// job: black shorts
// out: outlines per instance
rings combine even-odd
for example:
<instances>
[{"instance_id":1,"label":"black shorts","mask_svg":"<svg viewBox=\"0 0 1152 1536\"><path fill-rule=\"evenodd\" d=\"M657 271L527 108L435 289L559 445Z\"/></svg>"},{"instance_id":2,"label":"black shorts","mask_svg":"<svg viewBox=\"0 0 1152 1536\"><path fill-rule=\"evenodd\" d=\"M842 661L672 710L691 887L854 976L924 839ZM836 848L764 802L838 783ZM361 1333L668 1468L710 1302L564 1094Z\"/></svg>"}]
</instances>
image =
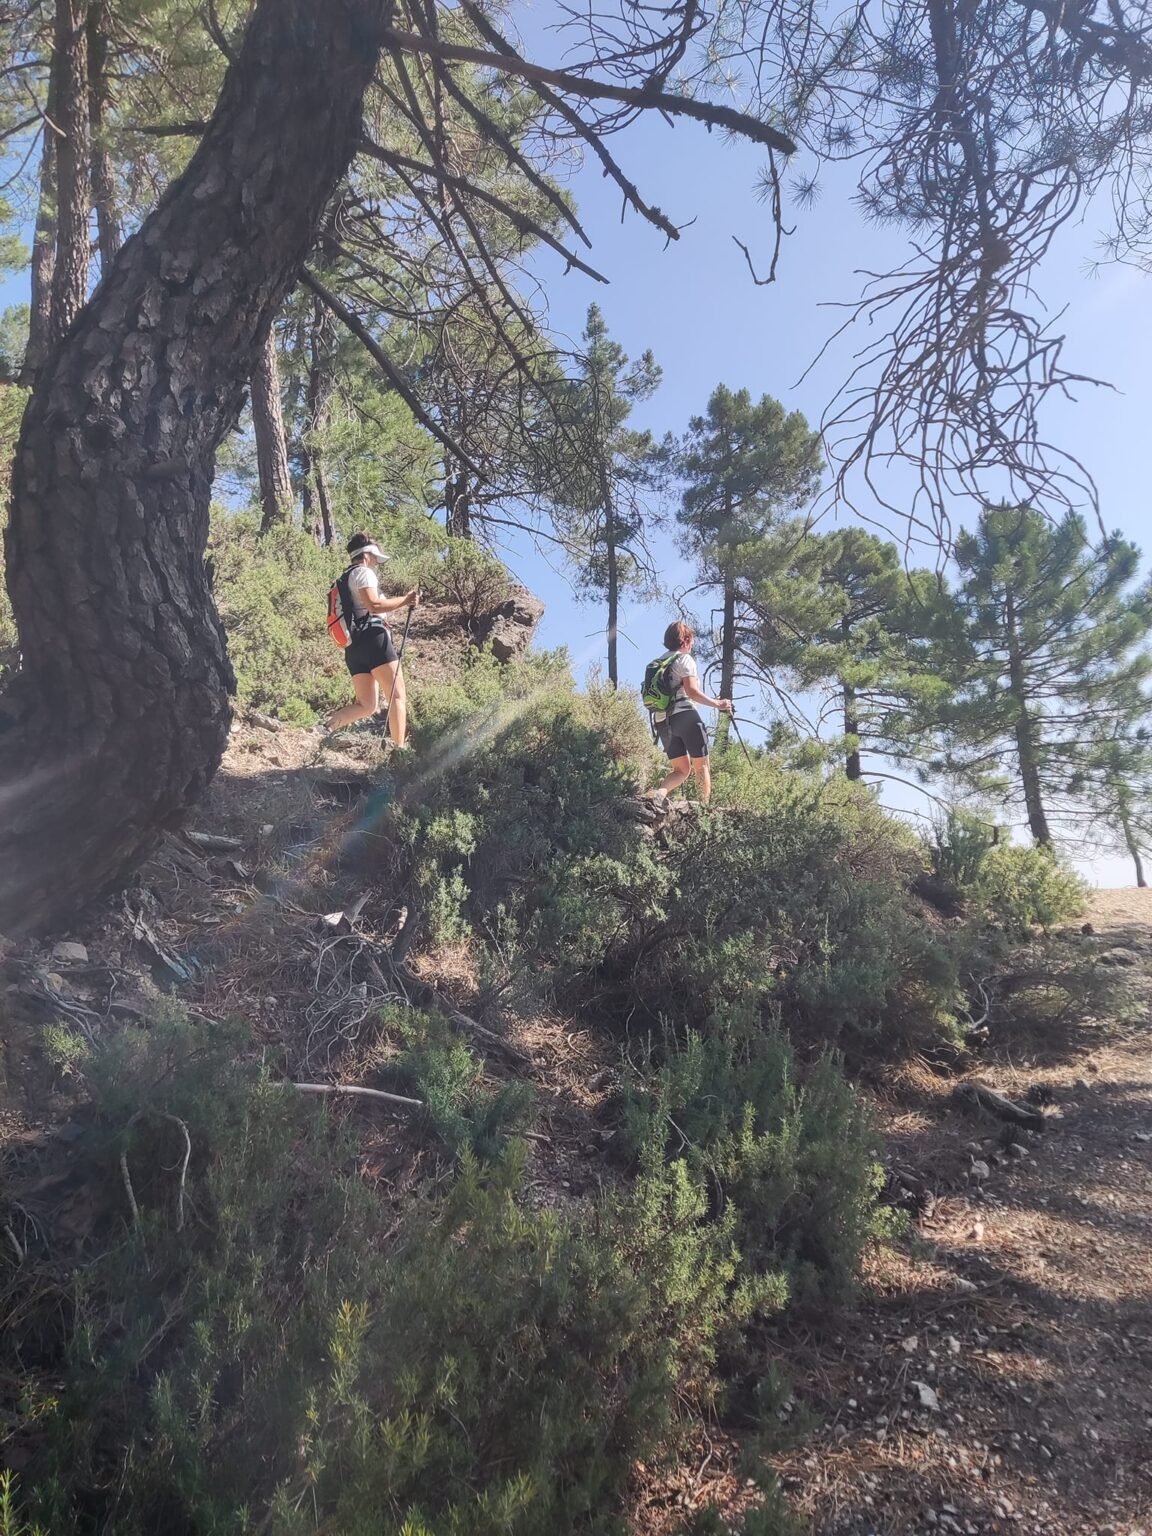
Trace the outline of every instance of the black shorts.
<instances>
[{"instance_id":1,"label":"black shorts","mask_svg":"<svg viewBox=\"0 0 1152 1536\"><path fill-rule=\"evenodd\" d=\"M351 675L369 674L376 668L399 660L392 639L391 632L385 625L378 625L355 633L350 644L345 650L346 667Z\"/></svg>"},{"instance_id":2,"label":"black shorts","mask_svg":"<svg viewBox=\"0 0 1152 1536\"><path fill-rule=\"evenodd\" d=\"M656 725L657 736L663 749L670 760L685 757L696 760L708 758L709 752L707 733L701 718L694 708L674 713Z\"/></svg>"}]
</instances>

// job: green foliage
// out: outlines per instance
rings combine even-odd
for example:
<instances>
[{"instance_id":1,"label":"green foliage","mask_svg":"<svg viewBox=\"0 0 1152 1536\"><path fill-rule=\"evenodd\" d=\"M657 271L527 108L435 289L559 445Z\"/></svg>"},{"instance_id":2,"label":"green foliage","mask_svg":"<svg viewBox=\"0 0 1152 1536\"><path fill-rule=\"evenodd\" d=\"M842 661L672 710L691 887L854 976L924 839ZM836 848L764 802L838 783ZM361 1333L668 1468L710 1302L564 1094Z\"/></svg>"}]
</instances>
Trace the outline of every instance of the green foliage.
<instances>
[{"instance_id":1,"label":"green foliage","mask_svg":"<svg viewBox=\"0 0 1152 1536\"><path fill-rule=\"evenodd\" d=\"M1026 937L1035 924L1046 929L1080 914L1084 908L1086 893L1084 882L1048 849L1003 845L990 849L983 860L975 886L976 904L986 921L1013 937Z\"/></svg>"},{"instance_id":2,"label":"green foliage","mask_svg":"<svg viewBox=\"0 0 1152 1536\"><path fill-rule=\"evenodd\" d=\"M449 541L443 559L430 567L425 579L425 592L433 600L454 606L470 624L490 613L509 598L512 589L508 573L502 563L479 545L470 540L456 538Z\"/></svg>"},{"instance_id":3,"label":"green foliage","mask_svg":"<svg viewBox=\"0 0 1152 1536\"><path fill-rule=\"evenodd\" d=\"M563 895L573 861L592 856L618 829L613 809L631 782L647 774L647 747L626 717L631 706L576 696L563 657L537 655L503 668L489 658L477 656L457 682L420 687L417 693L420 749L419 791L408 810L397 815L396 827L407 849L407 866L423 906L434 905L440 937L464 931L459 925L487 922L501 907L520 925L533 923ZM613 754L631 751L636 744L646 753L643 762Z\"/></svg>"},{"instance_id":4,"label":"green foliage","mask_svg":"<svg viewBox=\"0 0 1152 1536\"><path fill-rule=\"evenodd\" d=\"M958 536L955 553L961 576L951 662L958 689L943 717L946 753L939 767L980 789L996 782L1006 765L1010 769L1009 795L1025 810L1034 839L1046 844L1061 821L1073 820L1097 758L1102 724L1114 730L1144 719L1148 709L1143 687L1152 666L1147 640L1152 624L1152 585L1140 578L1138 549L1115 533L1091 547L1082 517L1070 513L1058 525L1030 506L986 507L975 531Z\"/></svg>"},{"instance_id":5,"label":"green foliage","mask_svg":"<svg viewBox=\"0 0 1152 1536\"><path fill-rule=\"evenodd\" d=\"M796 520L781 525L746 555L743 563L756 620L744 630L743 650L757 675L783 676L800 692L818 691L839 720L843 734L842 754L851 776L858 776L861 753L878 752L900 761L909 756L929 735L950 692L935 660L936 635L950 611L950 600L935 571L905 570L900 549L864 529L850 526L825 534L813 534Z\"/></svg>"},{"instance_id":6,"label":"green foliage","mask_svg":"<svg viewBox=\"0 0 1152 1536\"><path fill-rule=\"evenodd\" d=\"M0 1471L0 1536L48 1536L41 1526L26 1524L18 1512L16 1504L17 1481L14 1475L8 1468Z\"/></svg>"},{"instance_id":7,"label":"green foliage","mask_svg":"<svg viewBox=\"0 0 1152 1536\"><path fill-rule=\"evenodd\" d=\"M891 1048L950 1031L957 996L956 963L945 938L930 934L909 906L906 889L922 858L916 839L883 813L871 795L841 781L780 771L771 761L727 754L719 767L716 792L724 807L681 826L659 858L648 844L618 836L565 872L564 890L553 907L553 940L574 975L595 975L599 1007L613 1007L621 1020L668 1022L679 1031L702 1027L718 1009L770 1009L789 1031L817 1041L838 1043L848 1055Z\"/></svg>"},{"instance_id":8,"label":"green foliage","mask_svg":"<svg viewBox=\"0 0 1152 1536\"><path fill-rule=\"evenodd\" d=\"M309 723L319 713L347 700L348 682L342 656L325 629L325 607L328 589L341 567L336 552L321 549L304 531L279 525L261 537L257 518L220 512L214 518L208 550L215 564L215 594L236 675L239 701L297 724Z\"/></svg>"},{"instance_id":9,"label":"green foliage","mask_svg":"<svg viewBox=\"0 0 1152 1536\"><path fill-rule=\"evenodd\" d=\"M777 1306L794 1294L805 1300L842 1298L851 1290L864 1242L877 1231L876 1194L880 1181L875 1132L862 1105L831 1058L824 1056L798 1082L791 1047L781 1032L749 1016L728 1013L713 1018L707 1035L690 1033L681 1045L672 1041L664 1063L655 1072L631 1073L623 1085L626 1141L638 1150L656 1140L715 1185L714 1198L736 1210L735 1240L749 1272L770 1281Z\"/></svg>"},{"instance_id":10,"label":"green foliage","mask_svg":"<svg viewBox=\"0 0 1152 1536\"><path fill-rule=\"evenodd\" d=\"M960 891L965 891L976 883L985 857L995 844L995 828L986 820L954 807L935 822L929 852L934 873Z\"/></svg>"},{"instance_id":11,"label":"green foliage","mask_svg":"<svg viewBox=\"0 0 1152 1536\"><path fill-rule=\"evenodd\" d=\"M97 1120L82 1153L124 1209L119 1153L124 1149L141 1217L134 1229L110 1231L105 1249L76 1275L78 1325L69 1348L30 1512L58 1536L114 1527L119 1536L183 1529L230 1536L258 1528L283 1536L324 1528L355 1536L529 1536L609 1532L634 1457L652 1452L671 1426L673 1406L711 1395L717 1341L750 1311L733 1237L734 1213L710 1218L706 1190L685 1161L647 1161L633 1187L565 1216L518 1202L519 1162L513 1155L482 1170L468 1148L443 1199L412 1204L398 1232L392 1207L354 1176L355 1159L324 1118L245 1061L237 1033L196 1026L172 1015L121 1035L95 1056L89 1073ZM193 1145L182 1232L174 1221L175 1168L163 1116L180 1118Z\"/></svg>"},{"instance_id":12,"label":"green foliage","mask_svg":"<svg viewBox=\"0 0 1152 1536\"><path fill-rule=\"evenodd\" d=\"M523 1126L530 1112L533 1096L530 1084L512 1080L493 1089L484 1084L481 1064L465 1042L451 1032L446 1022L438 1016L403 1011L393 1019L405 1042L405 1050L391 1065L427 1107L428 1117L435 1132L456 1157L467 1151L482 1161L492 1161L504 1151L508 1136Z\"/></svg>"}]
</instances>

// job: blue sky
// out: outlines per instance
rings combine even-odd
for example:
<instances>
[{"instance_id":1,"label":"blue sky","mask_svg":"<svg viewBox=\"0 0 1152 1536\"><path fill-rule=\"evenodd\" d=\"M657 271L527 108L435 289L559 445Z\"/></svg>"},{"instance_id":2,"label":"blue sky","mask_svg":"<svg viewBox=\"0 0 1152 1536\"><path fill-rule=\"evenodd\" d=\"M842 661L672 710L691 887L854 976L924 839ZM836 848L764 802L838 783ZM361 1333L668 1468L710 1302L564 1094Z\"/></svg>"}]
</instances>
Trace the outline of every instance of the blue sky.
<instances>
[{"instance_id":1,"label":"blue sky","mask_svg":"<svg viewBox=\"0 0 1152 1536\"><path fill-rule=\"evenodd\" d=\"M796 233L785 242L775 285L755 287L733 235L749 246L761 271L771 249L770 216L753 194L763 152L695 125L648 118L612 140L613 152L647 199L686 229L673 245L632 211L622 218L618 191L594 166L577 173L573 186L583 223L594 241L590 259L611 280L607 288L575 272L564 275L560 260L543 251L532 261L547 293L553 328L576 339L591 301L601 305L611 333L632 356L650 347L664 370L662 387L633 415L635 425L681 432L717 383L775 396L816 423L850 368L851 352L862 338L844 337L802 383L798 382L842 316L830 305L855 299L861 289L858 269L889 270L904 250L899 234L867 225L853 208L851 169L838 168L823 177L819 200L808 209L785 208ZM1110 268L1088 277L1106 208L1062 232L1037 280L1038 294L1053 314L1062 309L1068 367L1109 380L1117 392L1082 387L1078 401L1054 405L1047 419L1049 435L1079 456L1098 480L1104 524L1119 528L1147 550L1152 544L1146 455L1152 433L1152 281L1129 268ZM602 612L575 600L565 578L523 542L507 552L517 574L547 602L541 643L568 646L582 675L604 656ZM668 609L632 604L625 610L620 649L622 677L637 675L658 646ZM690 577L671 534L656 539L668 587L682 586ZM1091 871L1103 883L1129 883L1127 863L1101 859ZM0 306L26 300L25 276L0 284ZM550 14L548 5L530 18L536 34ZM954 522L971 518L971 508L956 507Z\"/></svg>"}]
</instances>

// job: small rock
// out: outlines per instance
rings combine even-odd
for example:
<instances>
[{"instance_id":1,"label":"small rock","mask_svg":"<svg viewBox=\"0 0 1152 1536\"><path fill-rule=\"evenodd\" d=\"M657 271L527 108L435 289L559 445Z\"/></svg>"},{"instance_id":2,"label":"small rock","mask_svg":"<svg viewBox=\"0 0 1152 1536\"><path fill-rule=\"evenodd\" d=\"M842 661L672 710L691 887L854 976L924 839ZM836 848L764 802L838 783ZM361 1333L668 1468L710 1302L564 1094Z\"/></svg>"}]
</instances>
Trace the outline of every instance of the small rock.
<instances>
[{"instance_id":1,"label":"small rock","mask_svg":"<svg viewBox=\"0 0 1152 1536\"><path fill-rule=\"evenodd\" d=\"M959 1290L965 1292L973 1292L978 1289L976 1283L960 1276L954 1278L953 1284Z\"/></svg>"},{"instance_id":2,"label":"small rock","mask_svg":"<svg viewBox=\"0 0 1152 1536\"><path fill-rule=\"evenodd\" d=\"M940 1411L939 1399L934 1389L926 1383L921 1381L913 1381L910 1386L916 1394L920 1407L936 1412Z\"/></svg>"},{"instance_id":3,"label":"small rock","mask_svg":"<svg viewBox=\"0 0 1152 1536\"><path fill-rule=\"evenodd\" d=\"M1005 1148L1006 1155L1012 1158L1019 1159L1023 1159L1027 1157L1027 1149L1018 1143L1013 1142Z\"/></svg>"},{"instance_id":4,"label":"small rock","mask_svg":"<svg viewBox=\"0 0 1152 1536\"><path fill-rule=\"evenodd\" d=\"M1142 1132L1132 1132L1132 1139L1141 1143L1147 1143L1152 1142L1152 1133Z\"/></svg>"},{"instance_id":5,"label":"small rock","mask_svg":"<svg viewBox=\"0 0 1152 1536\"><path fill-rule=\"evenodd\" d=\"M87 963L89 957L87 949L83 944L76 941L60 941L53 945L51 952L51 956L53 960L69 963Z\"/></svg>"},{"instance_id":6,"label":"small rock","mask_svg":"<svg viewBox=\"0 0 1152 1536\"><path fill-rule=\"evenodd\" d=\"M1093 924L1090 922L1085 922L1080 929L1081 934L1088 936L1094 935L1096 931Z\"/></svg>"},{"instance_id":7,"label":"small rock","mask_svg":"<svg viewBox=\"0 0 1152 1536\"><path fill-rule=\"evenodd\" d=\"M982 1182L990 1176L991 1168L987 1162L979 1159L973 1159L969 1171L969 1177L976 1182Z\"/></svg>"},{"instance_id":8,"label":"small rock","mask_svg":"<svg viewBox=\"0 0 1152 1536\"><path fill-rule=\"evenodd\" d=\"M960 1341L953 1336L948 1336L947 1341L947 1346L950 1353L954 1355L959 1355L961 1351Z\"/></svg>"},{"instance_id":9,"label":"small rock","mask_svg":"<svg viewBox=\"0 0 1152 1536\"><path fill-rule=\"evenodd\" d=\"M985 1230L983 1222L976 1221L968 1234L971 1239L978 1242L983 1240Z\"/></svg>"},{"instance_id":10,"label":"small rock","mask_svg":"<svg viewBox=\"0 0 1152 1536\"><path fill-rule=\"evenodd\" d=\"M914 1335L904 1338L901 1342L901 1347L904 1352L911 1354L917 1350L919 1343L918 1336Z\"/></svg>"}]
</instances>

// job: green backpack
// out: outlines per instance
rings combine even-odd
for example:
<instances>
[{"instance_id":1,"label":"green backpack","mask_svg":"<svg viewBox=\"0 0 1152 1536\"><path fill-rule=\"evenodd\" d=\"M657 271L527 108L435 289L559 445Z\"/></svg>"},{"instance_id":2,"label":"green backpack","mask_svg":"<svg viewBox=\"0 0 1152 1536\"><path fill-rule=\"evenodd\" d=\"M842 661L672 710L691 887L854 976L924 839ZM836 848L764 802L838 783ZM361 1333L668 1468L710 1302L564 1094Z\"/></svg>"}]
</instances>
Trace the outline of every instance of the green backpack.
<instances>
[{"instance_id":1,"label":"green backpack","mask_svg":"<svg viewBox=\"0 0 1152 1536\"><path fill-rule=\"evenodd\" d=\"M668 673L672 664L680 655L680 651L672 651L650 662L646 668L641 693L643 705L651 712L667 712L675 695L677 685L668 683Z\"/></svg>"}]
</instances>

